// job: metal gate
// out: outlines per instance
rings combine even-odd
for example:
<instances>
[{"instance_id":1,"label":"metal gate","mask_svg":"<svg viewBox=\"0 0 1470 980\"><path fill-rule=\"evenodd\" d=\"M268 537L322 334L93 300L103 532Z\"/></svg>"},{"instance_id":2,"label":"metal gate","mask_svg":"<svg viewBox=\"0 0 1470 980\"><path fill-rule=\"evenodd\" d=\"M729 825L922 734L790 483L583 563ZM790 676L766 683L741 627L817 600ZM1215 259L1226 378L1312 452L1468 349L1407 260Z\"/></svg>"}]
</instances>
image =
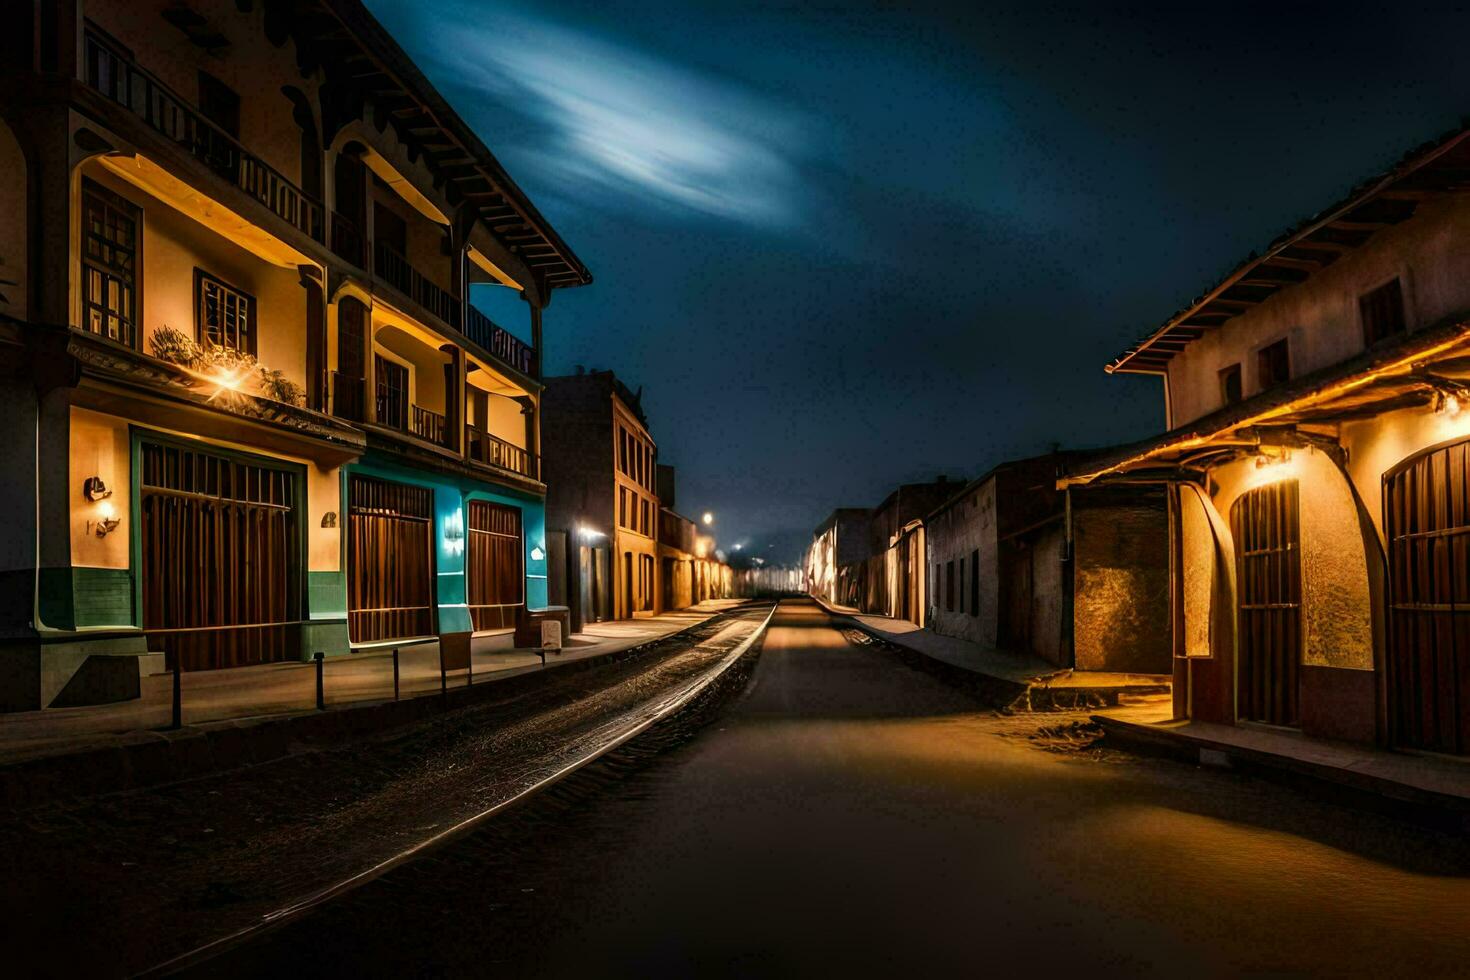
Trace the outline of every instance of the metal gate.
<instances>
[{"instance_id":1,"label":"metal gate","mask_svg":"<svg viewBox=\"0 0 1470 980\"><path fill-rule=\"evenodd\" d=\"M164 651L167 666L190 670L225 668L299 658L301 535L297 511L297 479L291 472L170 445L145 443L141 447L140 503L143 622L150 649Z\"/></svg>"},{"instance_id":2,"label":"metal gate","mask_svg":"<svg viewBox=\"0 0 1470 980\"><path fill-rule=\"evenodd\" d=\"M350 637L353 643L426 636L434 633L434 580L432 558L432 492L426 488L353 475L349 487L348 550L348 608Z\"/></svg>"},{"instance_id":3,"label":"metal gate","mask_svg":"<svg viewBox=\"0 0 1470 980\"><path fill-rule=\"evenodd\" d=\"M1462 754L1470 751L1470 445L1469 441L1435 449L1412 458L1385 476L1385 527L1389 544L1389 657L1390 723L1398 745Z\"/></svg>"},{"instance_id":4,"label":"metal gate","mask_svg":"<svg viewBox=\"0 0 1470 980\"><path fill-rule=\"evenodd\" d=\"M1238 592L1238 627L1237 716L1242 719L1292 727L1299 725L1299 668L1301 653L1301 598L1299 488L1296 480L1283 480L1249 491L1236 500L1231 512L1232 532L1235 540Z\"/></svg>"},{"instance_id":5,"label":"metal gate","mask_svg":"<svg viewBox=\"0 0 1470 980\"><path fill-rule=\"evenodd\" d=\"M524 594L522 521L520 509L514 507L481 500L473 500L468 502L468 523L467 600L474 631L514 628L516 611L523 602Z\"/></svg>"}]
</instances>

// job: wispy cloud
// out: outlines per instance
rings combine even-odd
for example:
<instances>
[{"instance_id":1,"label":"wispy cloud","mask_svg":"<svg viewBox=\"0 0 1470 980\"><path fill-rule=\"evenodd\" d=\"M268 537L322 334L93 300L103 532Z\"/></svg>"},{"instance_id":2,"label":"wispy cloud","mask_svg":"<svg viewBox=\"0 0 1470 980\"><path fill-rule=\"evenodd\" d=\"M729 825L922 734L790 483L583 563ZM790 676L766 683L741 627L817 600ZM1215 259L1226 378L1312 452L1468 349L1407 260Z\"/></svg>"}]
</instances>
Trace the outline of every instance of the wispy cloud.
<instances>
[{"instance_id":1,"label":"wispy cloud","mask_svg":"<svg viewBox=\"0 0 1470 980\"><path fill-rule=\"evenodd\" d=\"M468 117L480 115L472 101L478 96L497 102L497 116L512 112L529 124L509 132L486 132L487 142L500 154L508 141L513 152L584 197L589 186L646 203L651 199L670 208L768 226L790 225L799 219L798 162L807 151L804 120L796 113L727 79L552 23L477 4L460 7L451 28L442 21L422 41L442 69L439 73Z\"/></svg>"}]
</instances>

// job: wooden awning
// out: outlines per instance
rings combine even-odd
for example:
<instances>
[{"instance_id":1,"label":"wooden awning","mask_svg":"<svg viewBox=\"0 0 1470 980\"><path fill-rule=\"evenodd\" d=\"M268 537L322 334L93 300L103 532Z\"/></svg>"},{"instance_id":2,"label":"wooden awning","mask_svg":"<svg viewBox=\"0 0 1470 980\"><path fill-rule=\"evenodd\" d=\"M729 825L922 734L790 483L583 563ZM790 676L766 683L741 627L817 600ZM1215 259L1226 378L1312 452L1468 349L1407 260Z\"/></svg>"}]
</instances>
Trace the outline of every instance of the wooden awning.
<instances>
[{"instance_id":1,"label":"wooden awning","mask_svg":"<svg viewBox=\"0 0 1470 980\"><path fill-rule=\"evenodd\" d=\"M1208 467L1237 456L1257 454L1262 446L1335 445L1334 425L1406 408L1431 406L1450 407L1450 398L1470 412L1470 311L1405 336L1398 343L1373 350L1215 412L1155 438L1126 446L1092 459L1057 482L1059 489L1101 482L1161 482L1202 479Z\"/></svg>"},{"instance_id":2,"label":"wooden awning","mask_svg":"<svg viewBox=\"0 0 1470 980\"><path fill-rule=\"evenodd\" d=\"M1108 365L1108 373L1161 373L1176 354L1195 340L1288 287L1303 282L1345 254L1367 243L1378 230L1409 220L1424 199L1470 188L1470 129L1461 129L1410 153L1396 167L1359 185L1343 200L1278 237L1259 257L1254 254L1226 277Z\"/></svg>"}]
</instances>

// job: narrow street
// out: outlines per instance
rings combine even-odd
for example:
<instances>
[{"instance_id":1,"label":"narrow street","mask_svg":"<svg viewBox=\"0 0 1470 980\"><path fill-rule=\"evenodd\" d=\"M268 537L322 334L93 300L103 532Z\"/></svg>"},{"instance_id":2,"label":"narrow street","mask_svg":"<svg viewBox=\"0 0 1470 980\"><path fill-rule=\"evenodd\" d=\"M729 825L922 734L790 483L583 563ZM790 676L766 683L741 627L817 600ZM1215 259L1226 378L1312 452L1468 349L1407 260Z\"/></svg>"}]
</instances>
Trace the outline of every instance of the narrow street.
<instances>
[{"instance_id":1,"label":"narrow street","mask_svg":"<svg viewBox=\"0 0 1470 980\"><path fill-rule=\"evenodd\" d=\"M933 975L943 971L1227 976L1244 973L1397 976L1462 975L1470 954L1470 844L1450 836L1324 802L1239 774L1142 759L1036 737L1086 716L999 716L882 651L853 644L812 603L787 603L778 611L747 689L694 738L664 754L599 773L595 786L514 813L198 970L201 975L276 974L638 976Z\"/></svg>"}]
</instances>

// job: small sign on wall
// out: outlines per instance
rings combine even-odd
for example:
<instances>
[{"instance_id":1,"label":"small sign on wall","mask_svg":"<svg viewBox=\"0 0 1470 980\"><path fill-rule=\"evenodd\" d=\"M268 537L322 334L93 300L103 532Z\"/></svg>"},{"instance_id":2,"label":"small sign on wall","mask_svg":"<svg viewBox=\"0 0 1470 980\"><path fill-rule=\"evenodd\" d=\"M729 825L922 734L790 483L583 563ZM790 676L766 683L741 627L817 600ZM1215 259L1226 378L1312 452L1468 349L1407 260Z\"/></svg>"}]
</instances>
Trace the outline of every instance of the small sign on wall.
<instances>
[{"instance_id":1,"label":"small sign on wall","mask_svg":"<svg viewBox=\"0 0 1470 980\"><path fill-rule=\"evenodd\" d=\"M543 651L551 651L560 652L562 648L562 625L560 621L555 619L542 619L541 624L541 647Z\"/></svg>"}]
</instances>

